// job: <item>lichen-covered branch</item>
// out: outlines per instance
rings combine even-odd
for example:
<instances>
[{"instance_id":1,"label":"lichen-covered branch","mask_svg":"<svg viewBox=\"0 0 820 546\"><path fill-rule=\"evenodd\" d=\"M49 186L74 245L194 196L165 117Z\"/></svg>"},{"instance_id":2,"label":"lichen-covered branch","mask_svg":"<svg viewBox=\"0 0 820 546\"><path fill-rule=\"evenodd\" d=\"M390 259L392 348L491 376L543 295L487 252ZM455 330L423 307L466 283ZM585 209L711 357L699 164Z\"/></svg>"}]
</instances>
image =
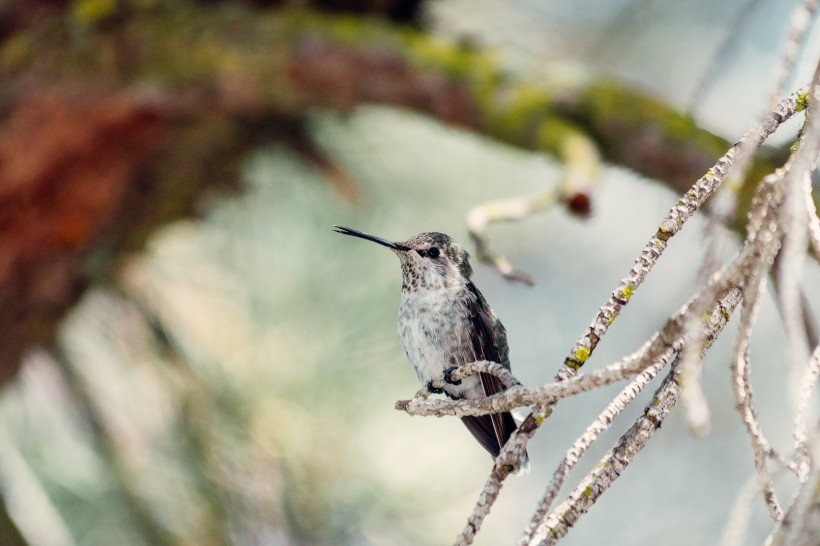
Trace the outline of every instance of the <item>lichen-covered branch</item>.
<instances>
[{"instance_id":1,"label":"lichen-covered branch","mask_svg":"<svg viewBox=\"0 0 820 546\"><path fill-rule=\"evenodd\" d=\"M527 544L555 544L612 484L645 446L659 428L677 401L680 389L679 381L680 365L677 361L656 392L651 403L640 418L618 441L616 445L580 483L567 499L550 514L532 537L521 542ZM720 304L710 316L709 323L715 335L707 336L703 349L707 351L727 322L732 310L741 301L742 291L738 288L732 288L721 300Z\"/></svg>"},{"instance_id":2,"label":"lichen-covered branch","mask_svg":"<svg viewBox=\"0 0 820 546\"><path fill-rule=\"evenodd\" d=\"M568 377L575 374L592 353L600 340L617 317L622 307L627 303L666 248L669 239L675 235L689 218L701 207L704 202L720 185L726 173L736 159L741 148L747 142L752 142L752 149L756 149L778 127L795 113L805 107L805 97L807 89L803 88L782 101L774 112L758 127L750 131L733 147L703 176L695 184L668 214L661 223L657 231L647 244L633 267L610 297L609 301L601 308L585 334L575 345L566 359L561 374Z\"/></svg>"},{"instance_id":3,"label":"lichen-covered branch","mask_svg":"<svg viewBox=\"0 0 820 546\"><path fill-rule=\"evenodd\" d=\"M750 131L717 162L670 211L644 249L633 267L598 313L585 334L575 345L556 375L556 382L562 382L576 376L612 323L661 256L669 241L720 185L735 160L755 151L775 129L797 112L806 108L807 88L803 88L781 101L777 108L757 127ZM476 505L463 531L456 540L456 544L470 544L493 505L509 472L531 438L552 411L552 403L536 403L529 415L501 451ZM748 275L749 262L759 258L760 250L756 245L747 245L729 274L722 275L701 295L697 306L709 305L711 295L717 297L732 286L743 284Z\"/></svg>"},{"instance_id":4,"label":"lichen-covered branch","mask_svg":"<svg viewBox=\"0 0 820 546\"><path fill-rule=\"evenodd\" d=\"M625 409L643 389L668 363L674 354L670 351L667 358L662 359L646 369L640 374L623 390L615 397L593 423L589 425L583 435L574 442L555 471L544 495L539 503L519 544L527 544L538 531L563 486L569 473L594 441L598 439L601 433L608 429L617 415Z\"/></svg>"},{"instance_id":5,"label":"lichen-covered branch","mask_svg":"<svg viewBox=\"0 0 820 546\"><path fill-rule=\"evenodd\" d=\"M776 84L772 89L769 95L769 107L773 108L786 89L786 85L793 73L800 48L805 42L808 30L812 28L811 24L816 17L817 5L817 0L805 0L792 11L791 23L779 69L779 73Z\"/></svg>"}]
</instances>

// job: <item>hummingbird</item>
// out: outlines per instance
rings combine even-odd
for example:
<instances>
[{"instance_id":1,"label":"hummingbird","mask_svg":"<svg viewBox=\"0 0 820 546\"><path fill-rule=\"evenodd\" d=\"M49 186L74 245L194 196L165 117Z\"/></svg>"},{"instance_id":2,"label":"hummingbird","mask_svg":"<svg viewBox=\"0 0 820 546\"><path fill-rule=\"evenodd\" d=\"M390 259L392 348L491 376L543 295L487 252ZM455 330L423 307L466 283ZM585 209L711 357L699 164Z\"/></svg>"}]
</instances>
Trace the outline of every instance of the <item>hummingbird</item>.
<instances>
[{"instance_id":1,"label":"hummingbird","mask_svg":"<svg viewBox=\"0 0 820 546\"><path fill-rule=\"evenodd\" d=\"M450 375L456 366L483 360L495 362L510 370L506 329L471 279L472 272L468 253L451 236L436 232L421 233L405 241L394 242L343 226L333 226L336 232L370 241L391 249L399 257L402 273L402 294L398 316L398 331L406 357L414 368L419 380L430 392L443 393L452 399L477 399L504 391L506 387L497 377L486 373L473 374L460 380L452 380ZM496 414L461 417L462 421L478 442L495 458L517 427L510 411ZM528 456L524 451L516 470L525 470L528 465ZM444 389L433 388L433 381L445 378Z\"/></svg>"}]
</instances>

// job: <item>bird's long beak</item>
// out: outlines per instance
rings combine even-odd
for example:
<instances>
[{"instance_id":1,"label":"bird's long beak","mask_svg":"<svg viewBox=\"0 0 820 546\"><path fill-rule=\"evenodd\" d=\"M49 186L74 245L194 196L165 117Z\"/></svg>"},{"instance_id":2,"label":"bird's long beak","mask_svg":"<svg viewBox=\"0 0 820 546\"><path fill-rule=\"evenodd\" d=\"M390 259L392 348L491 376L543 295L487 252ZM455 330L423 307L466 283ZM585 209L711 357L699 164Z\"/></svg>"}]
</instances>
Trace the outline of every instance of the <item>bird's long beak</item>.
<instances>
[{"instance_id":1,"label":"bird's long beak","mask_svg":"<svg viewBox=\"0 0 820 546\"><path fill-rule=\"evenodd\" d=\"M341 234L348 235L371 241L397 251L408 251L410 248L385 239L368 234L346 227L334 225L334 231Z\"/></svg>"}]
</instances>

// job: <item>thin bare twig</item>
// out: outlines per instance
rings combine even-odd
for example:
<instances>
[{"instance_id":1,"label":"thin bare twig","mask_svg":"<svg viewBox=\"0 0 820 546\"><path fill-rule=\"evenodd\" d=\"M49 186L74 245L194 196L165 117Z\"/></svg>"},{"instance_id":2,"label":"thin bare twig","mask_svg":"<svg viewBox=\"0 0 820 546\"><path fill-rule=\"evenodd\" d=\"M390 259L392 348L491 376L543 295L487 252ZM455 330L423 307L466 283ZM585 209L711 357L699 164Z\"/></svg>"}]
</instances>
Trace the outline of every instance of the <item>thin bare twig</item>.
<instances>
[{"instance_id":1,"label":"thin bare twig","mask_svg":"<svg viewBox=\"0 0 820 546\"><path fill-rule=\"evenodd\" d=\"M820 63L817 64L810 88L811 99L806 121L798 147L784 168L785 172L783 181L785 196L783 211L783 229L785 233L778 271L778 292L780 308L788 343L788 351L794 392L798 392L802 366L806 360L809 343L803 319L804 313L802 305L800 284L810 229L810 217L805 202L805 188L809 182L809 173L815 168L820 150L820 109L814 107L820 100Z\"/></svg>"},{"instance_id":2,"label":"thin bare twig","mask_svg":"<svg viewBox=\"0 0 820 546\"><path fill-rule=\"evenodd\" d=\"M475 245L477 259L482 262L491 265L504 277L509 280L521 282L531 286L535 284L534 277L517 269L504 256L493 253L489 248L485 234L488 224L492 222L516 220L530 215L556 202L559 196L559 188L557 188L528 197L520 197L488 202L474 207L469 211L467 218L468 233Z\"/></svg>"},{"instance_id":3,"label":"thin bare twig","mask_svg":"<svg viewBox=\"0 0 820 546\"><path fill-rule=\"evenodd\" d=\"M485 398L473 400L431 400L424 397L417 397L411 400L400 400L396 402L396 409L417 416L463 416L496 413L541 402L551 403L564 398L593 390L632 377L648 366L646 356L653 344L649 342L635 353L600 370L577 376L568 381L551 383L535 387L522 386L515 378L509 375L510 387L503 392ZM478 371L506 369L492 362L480 361L459 367L452 373L455 378L465 375L467 371ZM434 382L434 386L444 385L444 380ZM660 332L654 338L660 341Z\"/></svg>"},{"instance_id":4,"label":"thin bare twig","mask_svg":"<svg viewBox=\"0 0 820 546\"><path fill-rule=\"evenodd\" d=\"M704 331L700 320L693 316L687 322L686 327L688 343L684 346L681 363L682 389L680 399L683 409L684 416L692 433L700 437L706 436L710 429L710 412L701 381L701 377L703 361L699 348L702 343Z\"/></svg>"},{"instance_id":5,"label":"thin bare twig","mask_svg":"<svg viewBox=\"0 0 820 546\"><path fill-rule=\"evenodd\" d=\"M668 351L664 358L653 364L642 372L624 389L620 392L596 419L574 443L566 453L561 463L554 473L543 498L539 503L523 536L518 544L526 544L530 542L535 534L539 532L544 520L568 475L592 443L605 431L610 427L615 417L621 413L656 375L667 365L674 355L673 351Z\"/></svg>"},{"instance_id":6,"label":"thin bare twig","mask_svg":"<svg viewBox=\"0 0 820 546\"><path fill-rule=\"evenodd\" d=\"M818 536L820 536L820 466L815 465L805 480L797 490L783 519L777 524L764 542L765 546L785 546L809 544L816 544ZM819 446L815 445L813 450L815 458L820 451Z\"/></svg>"},{"instance_id":7,"label":"thin bare twig","mask_svg":"<svg viewBox=\"0 0 820 546\"><path fill-rule=\"evenodd\" d=\"M758 274L751 282L747 295L748 299L741 312L741 320L740 333L734 349L735 355L733 359L733 385L737 408L741 414L751 440L758 479L758 485L773 519L778 522L782 517L782 509L775 495L773 481L767 467L767 460L775 456L774 451L762 432L757 415L749 374L749 342L751 335L751 329L758 307L759 296L765 285L765 276Z\"/></svg>"},{"instance_id":8,"label":"thin bare twig","mask_svg":"<svg viewBox=\"0 0 820 546\"><path fill-rule=\"evenodd\" d=\"M486 229L490 223L522 219L560 201L569 203L572 211L572 203L579 201L588 202L592 188L600 177L601 165L600 154L594 142L578 129L565 126L566 134L562 141L558 155L564 164L564 173L555 188L525 197L519 197L483 203L472 208L467 215L468 232L476 247L476 258L482 262L492 266L506 279L534 285L535 281L532 276L515 268L505 257L490 251L486 236Z\"/></svg>"},{"instance_id":9,"label":"thin bare twig","mask_svg":"<svg viewBox=\"0 0 820 546\"><path fill-rule=\"evenodd\" d=\"M809 440L807 422L810 401L820 375L820 344L813 351L803 375L794 424L794 436L795 442L793 459L797 469L797 475L801 485L806 482L811 466L810 454L808 448Z\"/></svg>"},{"instance_id":10,"label":"thin bare twig","mask_svg":"<svg viewBox=\"0 0 820 546\"><path fill-rule=\"evenodd\" d=\"M758 479L757 474L753 474L747 481L739 493L734 503L729 515L725 526L721 543L722 546L740 546L745 543L745 536L751 514L751 505L758 492Z\"/></svg>"},{"instance_id":11,"label":"thin bare twig","mask_svg":"<svg viewBox=\"0 0 820 546\"><path fill-rule=\"evenodd\" d=\"M778 227L776 217L782 198L782 177L785 170L781 169L763 179L758 189L751 207L747 224L747 245L754 245L760 249L760 258L751 264L745 298L742 309L738 337L734 345L732 362L733 390L737 407L750 438L754 456L759 488L774 520L778 521L782 516L782 510L776 497L772 477L768 470L767 460L777 457L762 432L757 415L750 378L749 347L753 325L759 305L759 300L766 283L767 274L778 248L779 239L782 232Z\"/></svg>"},{"instance_id":12,"label":"thin bare twig","mask_svg":"<svg viewBox=\"0 0 820 546\"><path fill-rule=\"evenodd\" d=\"M807 86L795 92L781 102L775 110L757 127L750 131L717 162L668 213L655 234L646 245L630 271L600 310L586 332L571 350L560 375L573 375L589 357L622 308L626 304L665 250L669 241L702 205L707 198L719 187L728 171L736 160L744 156L741 150L748 142L754 150L785 121L805 106L805 97L808 90Z\"/></svg>"},{"instance_id":13,"label":"thin bare twig","mask_svg":"<svg viewBox=\"0 0 820 546\"><path fill-rule=\"evenodd\" d=\"M760 262L761 248L769 240L765 239L757 245L752 243L745 246L738 257L730 267L715 275L709 285L679 312L679 321L685 324L694 317L700 315L702 309L721 294L729 290L734 290L738 287L745 286L751 267ZM697 343L702 354L714 341L728 319L728 312L724 310L725 314L716 322L711 322L704 328L703 343ZM520 544L528 544L535 540L534 536L543 534L548 520L541 520L534 517L528 528L528 532L522 540ZM536 512L540 519L546 512L544 506L547 502L551 503L555 495L552 484ZM676 363L677 369L676 374L680 375L683 369L683 363L680 357ZM714 320L715 314L721 308L719 304L717 309L712 309L709 316ZM607 478L608 482L615 478ZM550 529L550 533L554 533L554 529ZM692 344L691 340L683 339ZM740 297L738 293L738 302Z\"/></svg>"},{"instance_id":14,"label":"thin bare twig","mask_svg":"<svg viewBox=\"0 0 820 546\"><path fill-rule=\"evenodd\" d=\"M794 70L795 63L798 53L805 42L807 33L816 14L817 4L816 0L805 0L803 4L792 10L791 25L780 65L780 73L776 84L769 96L769 108L773 107L783 93Z\"/></svg>"},{"instance_id":15,"label":"thin bare twig","mask_svg":"<svg viewBox=\"0 0 820 546\"><path fill-rule=\"evenodd\" d=\"M643 449L675 405L679 394L680 361L675 361L670 372L656 391L652 401L645 412L627 432L620 438L615 446L580 483L564 502L559 505L554 512L547 517L539 532L523 544L554 544L567 533L581 515L585 513L621 474L639 452ZM732 311L742 299L742 290L738 287L733 287L726 293L709 318L708 327L714 334L707 337L702 350L706 351L711 345L725 326Z\"/></svg>"}]
</instances>

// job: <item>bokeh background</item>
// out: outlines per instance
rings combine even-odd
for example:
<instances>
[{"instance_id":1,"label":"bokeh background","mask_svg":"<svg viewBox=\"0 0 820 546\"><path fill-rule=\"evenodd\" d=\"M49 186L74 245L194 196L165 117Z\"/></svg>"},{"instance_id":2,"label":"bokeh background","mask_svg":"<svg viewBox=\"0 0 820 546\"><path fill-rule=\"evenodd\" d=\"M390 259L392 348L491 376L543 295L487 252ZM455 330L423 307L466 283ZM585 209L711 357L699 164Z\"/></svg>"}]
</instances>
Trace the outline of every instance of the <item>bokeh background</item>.
<instances>
[{"instance_id":1,"label":"bokeh background","mask_svg":"<svg viewBox=\"0 0 820 546\"><path fill-rule=\"evenodd\" d=\"M408 111L367 105L347 114L319 110L309 116L307 131L356 183L358 200L346 199L316 170L274 139L251 151L241 165L241 189L213 197L201 217L174 222L154 233L143 251L133 253L110 280L94 284L66 318L53 346L28 351L19 375L0 392L0 480L6 509L33 545L186 544L447 544L463 528L492 463L456 419L414 418L393 410L395 400L413 396L419 386L395 335L401 276L395 257L380 247L333 234L336 223L399 241L421 231L443 231L467 244L466 213L481 202L545 191L559 182L563 167L550 157L513 148ZM627 1L435 0L423 5L422 26L442 37L494 49L511 72L534 79L571 79L606 73L646 89L732 142L761 115L776 77L793 1ZM537 280L534 288L508 282L476 263L474 279L507 327L514 373L525 385L549 382L573 345L678 197L663 184L617 167L606 167L593 194L593 215L580 220L558 205L523 221L490 227L492 246ZM713 417L709 436L695 438L677 411L626 473L567 537L566 544L714 544L720 539L732 502L753 471L752 456L731 396L728 368L731 329L705 360L704 383ZM509 480L476 543L509 544L517 538L564 452L617 391L617 387L563 401L530 445L531 473ZM693 292L704 251L703 218L695 218L677 238L587 366L594 370L637 348ZM788 446L790 417L782 353L783 337L771 297L765 298L751 354L763 426L777 448ZM578 480L643 410L643 398L618 419L573 475ZM820 45L812 33L788 90L808 82ZM769 529L762 501L754 503L749 540L758 543ZM776 142L794 138L794 126L785 127ZM737 246L727 234L727 259Z\"/></svg>"}]
</instances>

